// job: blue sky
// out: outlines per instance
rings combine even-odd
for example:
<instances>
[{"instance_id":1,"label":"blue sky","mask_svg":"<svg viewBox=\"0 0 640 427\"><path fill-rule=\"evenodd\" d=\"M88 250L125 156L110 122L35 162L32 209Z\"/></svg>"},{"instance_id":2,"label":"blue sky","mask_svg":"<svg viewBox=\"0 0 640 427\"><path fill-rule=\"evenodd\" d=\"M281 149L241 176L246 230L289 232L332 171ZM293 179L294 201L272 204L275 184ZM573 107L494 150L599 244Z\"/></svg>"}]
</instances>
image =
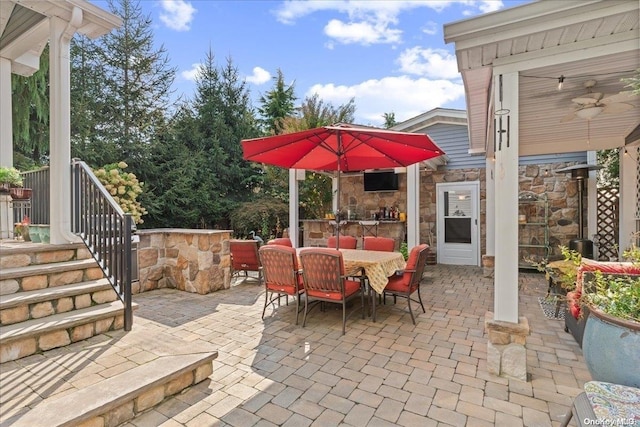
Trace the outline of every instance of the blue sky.
<instances>
[{"instance_id":1,"label":"blue sky","mask_svg":"<svg viewBox=\"0 0 640 427\"><path fill-rule=\"evenodd\" d=\"M178 69L174 87L176 95L191 97L195 89L194 79L198 65L211 48L219 67L230 57L240 74L246 80L256 107L260 96L272 88L277 70L281 69L287 82L294 82L296 95L299 101L317 92L323 100L337 106L354 97L356 106L356 123L381 126L383 113L394 112L398 123L437 107L465 109L464 90L457 68L453 45L444 45L443 24L528 2L512 0L455 1L435 0L346 1L174 0L142 0L141 5L144 12L152 17L156 44L166 47L171 65Z\"/></svg>"}]
</instances>

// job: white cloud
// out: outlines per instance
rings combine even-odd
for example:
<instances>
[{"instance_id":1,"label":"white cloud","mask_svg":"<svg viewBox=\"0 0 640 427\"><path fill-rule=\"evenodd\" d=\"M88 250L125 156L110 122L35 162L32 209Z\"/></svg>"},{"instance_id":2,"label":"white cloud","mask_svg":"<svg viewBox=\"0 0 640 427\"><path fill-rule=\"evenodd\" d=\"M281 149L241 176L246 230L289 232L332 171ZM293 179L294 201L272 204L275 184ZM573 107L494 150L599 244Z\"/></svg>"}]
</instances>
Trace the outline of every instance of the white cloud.
<instances>
[{"instance_id":1,"label":"white cloud","mask_svg":"<svg viewBox=\"0 0 640 427\"><path fill-rule=\"evenodd\" d=\"M460 4L474 9L463 12L470 14L484 13L494 11L504 7L502 0L407 0L385 1L338 0L314 1L289 0L282 3L275 13L277 20L286 24L292 24L302 17L323 11L331 11L346 15L349 19L331 19L324 27L325 34L336 42L346 44L360 43L366 45L381 43L397 43L401 41L402 30L397 28L399 14L419 8L427 8L439 12L455 4ZM423 29L426 34L435 35L440 25L429 21ZM333 43L326 45L333 47Z\"/></svg>"},{"instance_id":2,"label":"white cloud","mask_svg":"<svg viewBox=\"0 0 640 427\"><path fill-rule=\"evenodd\" d=\"M193 63L191 69L183 71L180 74L183 79L190 81L195 81L195 80L199 73L202 67L202 63Z\"/></svg>"},{"instance_id":3,"label":"white cloud","mask_svg":"<svg viewBox=\"0 0 640 427\"><path fill-rule=\"evenodd\" d=\"M178 31L187 31L190 29L190 25L196 10L191 3L184 0L161 0L161 6L164 12L160 14L160 20L169 28Z\"/></svg>"},{"instance_id":4,"label":"white cloud","mask_svg":"<svg viewBox=\"0 0 640 427\"><path fill-rule=\"evenodd\" d=\"M454 79L459 78L456 59L455 55L443 49L433 49L429 48L413 47L402 52L397 60L400 65L400 70L405 73L432 78Z\"/></svg>"},{"instance_id":5,"label":"white cloud","mask_svg":"<svg viewBox=\"0 0 640 427\"><path fill-rule=\"evenodd\" d=\"M478 7L479 9L482 13L486 13L496 11L503 8L504 6L503 2L500 0L483 0Z\"/></svg>"},{"instance_id":6,"label":"white cloud","mask_svg":"<svg viewBox=\"0 0 640 427\"><path fill-rule=\"evenodd\" d=\"M380 43L396 43L400 42L402 31L395 29L391 29L383 24L379 24L368 22L355 22L345 23L339 20L333 19L325 26L325 34L330 37L344 44L359 43L365 45Z\"/></svg>"},{"instance_id":7,"label":"white cloud","mask_svg":"<svg viewBox=\"0 0 640 427\"><path fill-rule=\"evenodd\" d=\"M432 21L428 21L422 28L422 32L428 35L434 35L438 33L440 29L441 25L437 23Z\"/></svg>"},{"instance_id":8,"label":"white cloud","mask_svg":"<svg viewBox=\"0 0 640 427\"><path fill-rule=\"evenodd\" d=\"M252 71L254 71L252 75L246 77L246 81L253 84L260 85L265 83L271 79L271 74L267 71L260 67L254 67Z\"/></svg>"},{"instance_id":9,"label":"white cloud","mask_svg":"<svg viewBox=\"0 0 640 427\"><path fill-rule=\"evenodd\" d=\"M424 78L413 79L407 76L400 76L368 80L359 84L351 86L328 84L316 84L309 89L304 96L310 96L317 92L322 100L337 106L347 103L351 98L355 98L357 120L364 124L382 125L384 123L383 114L393 112L398 122L406 120L437 107L441 107L464 97L464 88L462 83L457 83L446 80L431 80Z\"/></svg>"}]
</instances>

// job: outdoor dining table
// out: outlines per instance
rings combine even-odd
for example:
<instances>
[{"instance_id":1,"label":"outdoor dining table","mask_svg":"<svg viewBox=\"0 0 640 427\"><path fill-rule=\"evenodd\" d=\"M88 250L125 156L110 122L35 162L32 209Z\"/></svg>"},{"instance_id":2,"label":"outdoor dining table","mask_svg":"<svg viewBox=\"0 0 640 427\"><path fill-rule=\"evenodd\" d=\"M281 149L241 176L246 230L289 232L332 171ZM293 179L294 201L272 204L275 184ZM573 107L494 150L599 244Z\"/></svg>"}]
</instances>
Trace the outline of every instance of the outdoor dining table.
<instances>
[{"instance_id":1,"label":"outdoor dining table","mask_svg":"<svg viewBox=\"0 0 640 427\"><path fill-rule=\"evenodd\" d=\"M346 275L356 272L359 268L363 268L366 278L365 280L368 285L369 297L371 304L373 322L376 318L375 313L375 295L371 295L371 290L375 291L378 295L382 295L390 277L394 275L396 271L404 269L406 265L403 255L399 252L388 252L357 249L339 249L342 252ZM298 248L298 254L301 249L305 248Z\"/></svg>"}]
</instances>

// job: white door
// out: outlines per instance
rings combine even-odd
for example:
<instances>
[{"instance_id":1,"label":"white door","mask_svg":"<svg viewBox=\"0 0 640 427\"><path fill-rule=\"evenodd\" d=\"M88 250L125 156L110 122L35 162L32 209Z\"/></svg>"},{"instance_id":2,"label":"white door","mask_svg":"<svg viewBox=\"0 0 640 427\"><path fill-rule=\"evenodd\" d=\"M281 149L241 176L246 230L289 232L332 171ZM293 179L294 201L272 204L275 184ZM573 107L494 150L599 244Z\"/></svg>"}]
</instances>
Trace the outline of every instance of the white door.
<instances>
[{"instance_id":1,"label":"white door","mask_svg":"<svg viewBox=\"0 0 640 427\"><path fill-rule=\"evenodd\" d=\"M467 265L480 265L479 234L479 182L465 182L463 183L445 183L437 184L437 262L444 264Z\"/></svg>"}]
</instances>

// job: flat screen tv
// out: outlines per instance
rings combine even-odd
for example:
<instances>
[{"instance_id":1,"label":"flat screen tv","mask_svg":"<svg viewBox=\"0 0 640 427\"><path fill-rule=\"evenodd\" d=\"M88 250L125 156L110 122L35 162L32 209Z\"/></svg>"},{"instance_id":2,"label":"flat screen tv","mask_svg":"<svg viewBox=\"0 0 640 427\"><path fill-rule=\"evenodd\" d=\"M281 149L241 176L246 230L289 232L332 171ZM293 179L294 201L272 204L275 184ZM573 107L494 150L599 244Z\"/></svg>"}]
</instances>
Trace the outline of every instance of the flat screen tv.
<instances>
[{"instance_id":1,"label":"flat screen tv","mask_svg":"<svg viewBox=\"0 0 640 427\"><path fill-rule=\"evenodd\" d=\"M364 191L393 191L398 190L398 175L394 172L364 172Z\"/></svg>"}]
</instances>

